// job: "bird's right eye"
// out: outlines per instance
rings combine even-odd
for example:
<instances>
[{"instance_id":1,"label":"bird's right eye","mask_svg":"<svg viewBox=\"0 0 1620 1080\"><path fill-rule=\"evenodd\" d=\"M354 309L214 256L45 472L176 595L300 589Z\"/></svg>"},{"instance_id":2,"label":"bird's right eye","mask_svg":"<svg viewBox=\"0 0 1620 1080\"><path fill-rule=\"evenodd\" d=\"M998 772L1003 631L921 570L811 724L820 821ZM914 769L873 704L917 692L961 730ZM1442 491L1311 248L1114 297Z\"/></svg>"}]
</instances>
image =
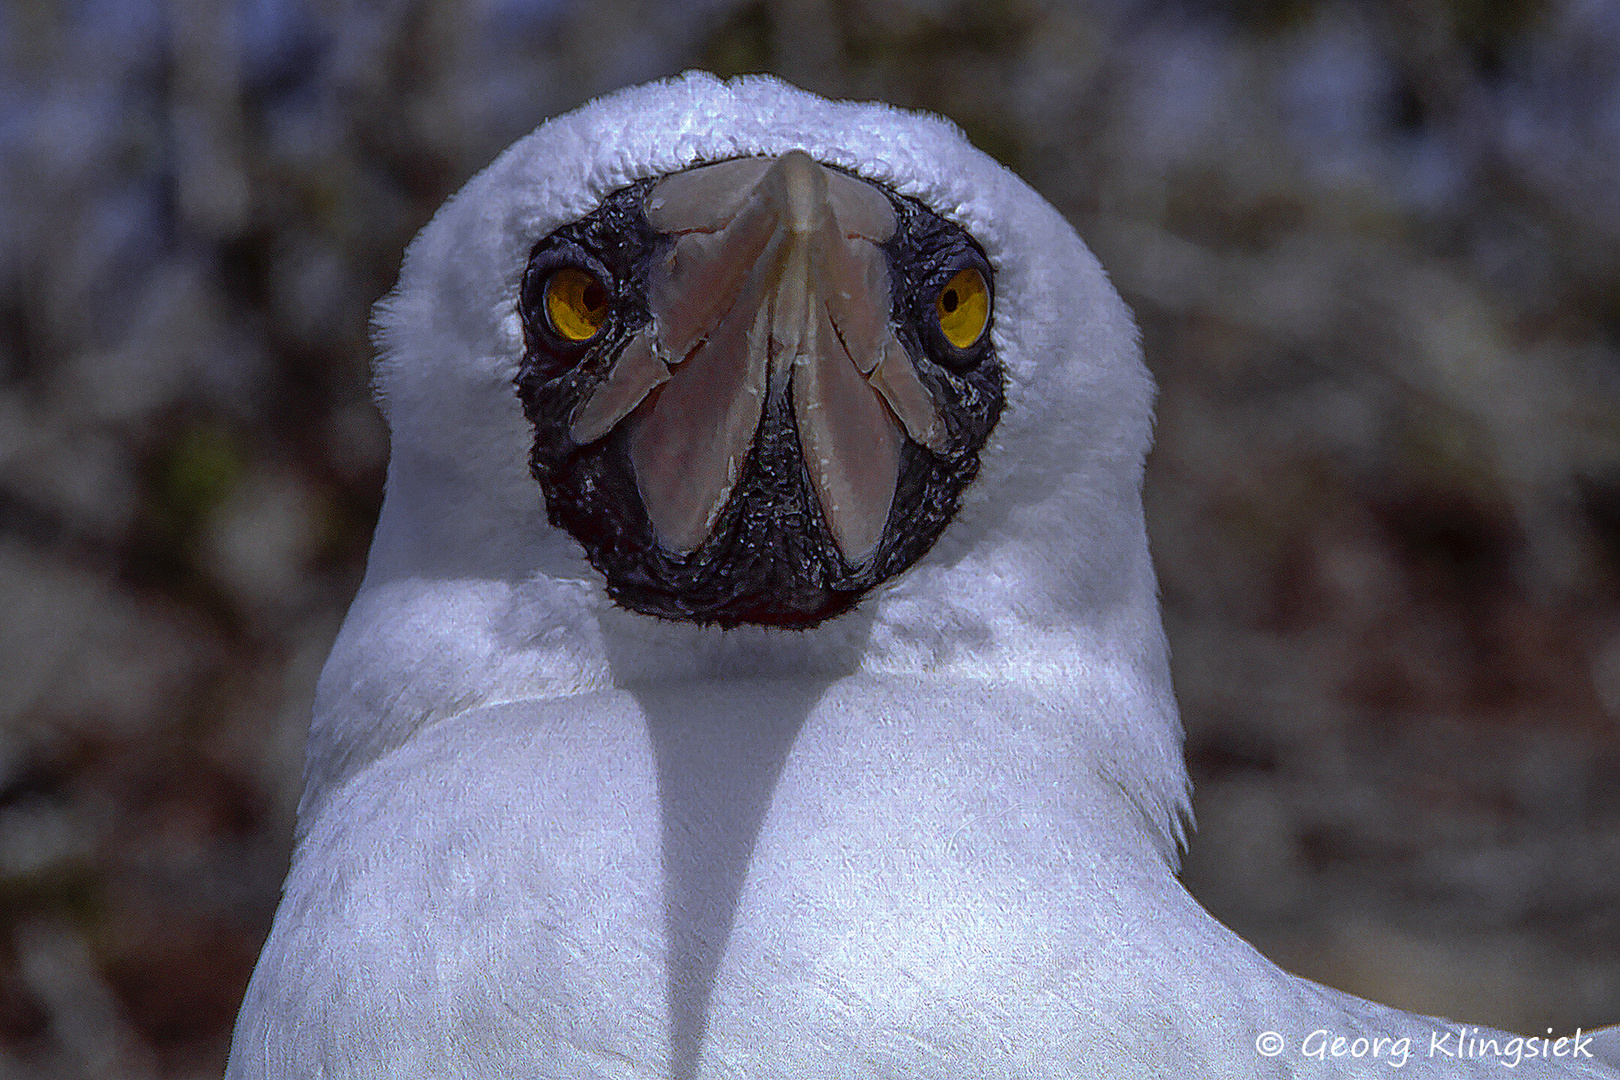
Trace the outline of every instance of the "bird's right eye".
<instances>
[{"instance_id":1,"label":"bird's right eye","mask_svg":"<svg viewBox=\"0 0 1620 1080\"><path fill-rule=\"evenodd\" d=\"M563 341L574 344L581 344L590 340L601 330L609 311L609 290L597 275L583 268L567 266L554 270L547 279L543 291L543 308L548 326Z\"/></svg>"}]
</instances>

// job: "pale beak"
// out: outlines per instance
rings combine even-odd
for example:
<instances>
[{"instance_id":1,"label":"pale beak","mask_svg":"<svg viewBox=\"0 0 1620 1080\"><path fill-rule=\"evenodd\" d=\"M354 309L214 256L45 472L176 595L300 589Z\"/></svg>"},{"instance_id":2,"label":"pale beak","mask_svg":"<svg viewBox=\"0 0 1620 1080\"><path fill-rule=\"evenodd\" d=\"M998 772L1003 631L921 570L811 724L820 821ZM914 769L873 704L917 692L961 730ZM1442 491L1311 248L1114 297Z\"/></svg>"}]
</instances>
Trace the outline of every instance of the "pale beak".
<instances>
[{"instance_id":1,"label":"pale beak","mask_svg":"<svg viewBox=\"0 0 1620 1080\"><path fill-rule=\"evenodd\" d=\"M776 159L746 158L676 173L654 186L645 203L650 226L677 237L664 264L654 270L647 291L653 322L626 345L608 376L581 405L569 430L581 446L602 437L628 417L629 453L644 504L661 546L674 553L691 553L707 539L734 488L770 403L789 398L802 456L823 517L845 562L857 566L877 551L894 501L905 437L931 450L943 450L946 429L937 407L891 327L888 267L881 245L896 229L894 209L880 190L793 149Z\"/></svg>"}]
</instances>

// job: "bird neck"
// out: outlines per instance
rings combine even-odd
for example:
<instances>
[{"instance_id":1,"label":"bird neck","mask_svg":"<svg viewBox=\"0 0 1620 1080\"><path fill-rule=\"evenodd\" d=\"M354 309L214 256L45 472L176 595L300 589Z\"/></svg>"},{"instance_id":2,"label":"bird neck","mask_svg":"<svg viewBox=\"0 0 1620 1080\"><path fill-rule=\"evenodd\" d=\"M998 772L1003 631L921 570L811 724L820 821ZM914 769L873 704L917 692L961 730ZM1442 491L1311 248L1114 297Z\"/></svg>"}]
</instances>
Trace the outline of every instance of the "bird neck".
<instances>
[{"instance_id":1,"label":"bird neck","mask_svg":"<svg viewBox=\"0 0 1620 1080\"><path fill-rule=\"evenodd\" d=\"M301 830L334 788L425 729L494 703L562 698L661 683L740 687L744 682L832 687L864 679L902 680L942 715L962 693L984 689L1041 706L1004 719L1022 726L1050 753L1081 753L1134 800L1172 855L1187 807L1181 736L1140 511L1114 550L1128 553L1104 566L1089 566L1082 556L1045 557L1054 547L1039 520L953 552L949 533L938 551L853 611L804 632L747 626L729 630L664 620L619 609L607 600L598 577L569 539L546 522L534 493L501 501L441 498L464 483L414 462L392 474L367 573L318 685L307 755ZM1098 550L1107 544L1078 545L1070 533L1064 547Z\"/></svg>"}]
</instances>

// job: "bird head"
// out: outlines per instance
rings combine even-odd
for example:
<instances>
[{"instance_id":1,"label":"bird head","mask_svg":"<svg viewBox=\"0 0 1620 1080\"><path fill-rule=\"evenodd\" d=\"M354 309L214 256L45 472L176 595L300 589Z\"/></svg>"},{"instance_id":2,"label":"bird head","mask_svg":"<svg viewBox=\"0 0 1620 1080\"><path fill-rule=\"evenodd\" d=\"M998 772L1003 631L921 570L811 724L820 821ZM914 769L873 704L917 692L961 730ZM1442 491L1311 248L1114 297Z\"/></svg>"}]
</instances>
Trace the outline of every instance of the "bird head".
<instances>
[{"instance_id":1,"label":"bird head","mask_svg":"<svg viewBox=\"0 0 1620 1080\"><path fill-rule=\"evenodd\" d=\"M874 104L827 101L763 76L724 81L697 73L603 97L522 139L449 201L409 249L396 291L379 306L379 392L394 438L388 497L370 576L533 578L573 582L639 616L697 626L821 627L912 620L947 628L1009 611L1046 620L1092 616L1152 588L1139 500L1152 394L1129 314L1072 228L1020 179L969 144L949 121Z\"/></svg>"}]
</instances>

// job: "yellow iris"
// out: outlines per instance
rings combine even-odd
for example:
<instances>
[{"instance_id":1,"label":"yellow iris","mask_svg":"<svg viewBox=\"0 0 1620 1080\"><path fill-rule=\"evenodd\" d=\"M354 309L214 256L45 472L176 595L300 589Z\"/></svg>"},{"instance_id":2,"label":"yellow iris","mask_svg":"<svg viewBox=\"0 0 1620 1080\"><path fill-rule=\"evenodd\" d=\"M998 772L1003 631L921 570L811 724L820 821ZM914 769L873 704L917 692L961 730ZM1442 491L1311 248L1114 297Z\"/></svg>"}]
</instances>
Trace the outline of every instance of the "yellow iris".
<instances>
[{"instance_id":1,"label":"yellow iris","mask_svg":"<svg viewBox=\"0 0 1620 1080\"><path fill-rule=\"evenodd\" d=\"M564 267L551 274L545 286L544 307L550 327L560 337L569 342L584 342L595 336L605 321L608 311L608 294L604 284L593 274L580 268Z\"/></svg>"},{"instance_id":2,"label":"yellow iris","mask_svg":"<svg viewBox=\"0 0 1620 1080\"><path fill-rule=\"evenodd\" d=\"M940 328L947 341L958 349L967 349L974 345L982 335L988 323L990 304L989 289L979 269L968 267L957 272L946 284L936 299L936 313Z\"/></svg>"}]
</instances>

